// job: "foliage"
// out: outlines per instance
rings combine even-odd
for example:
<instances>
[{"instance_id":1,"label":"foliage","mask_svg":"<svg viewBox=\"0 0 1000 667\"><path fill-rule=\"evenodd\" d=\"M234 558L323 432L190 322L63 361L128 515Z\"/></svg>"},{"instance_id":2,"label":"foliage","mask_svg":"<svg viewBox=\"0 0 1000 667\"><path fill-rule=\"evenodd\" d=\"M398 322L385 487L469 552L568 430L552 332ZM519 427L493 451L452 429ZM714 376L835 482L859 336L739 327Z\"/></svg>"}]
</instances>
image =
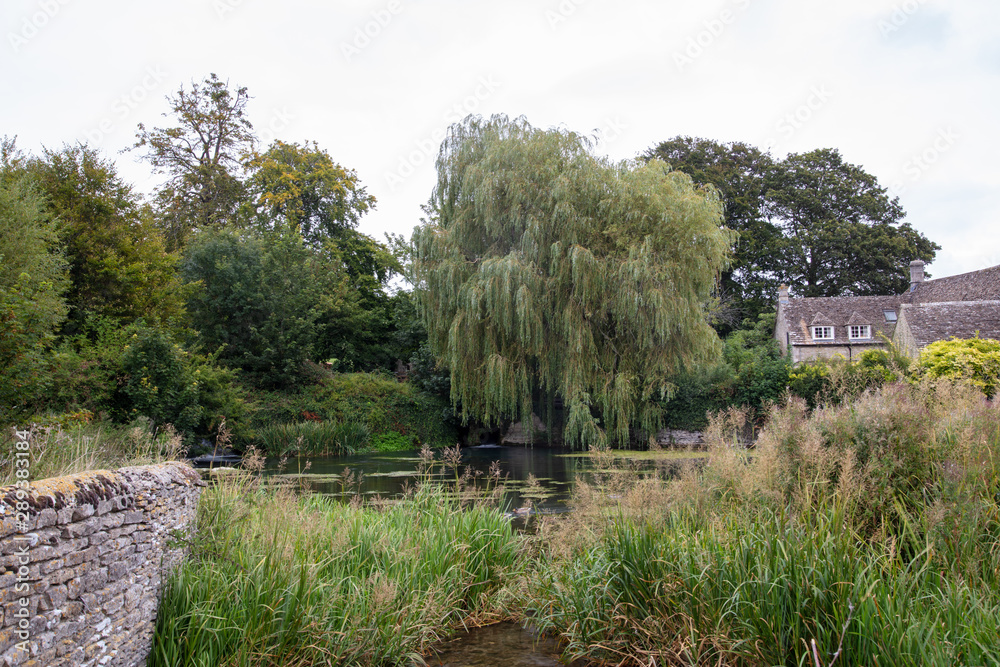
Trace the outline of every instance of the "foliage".
<instances>
[{"instance_id":1,"label":"foliage","mask_svg":"<svg viewBox=\"0 0 1000 667\"><path fill-rule=\"evenodd\" d=\"M381 509L342 504L319 497L301 499L281 492L257 491L242 478L207 488L199 504L197 536L188 559L166 580L149 665L251 666L264 664L409 665L462 624L473 625L507 617L524 568L525 542L501 513L490 507L462 508L438 490L425 486L411 499Z\"/></svg>"},{"instance_id":2,"label":"foliage","mask_svg":"<svg viewBox=\"0 0 1000 667\"><path fill-rule=\"evenodd\" d=\"M27 436L31 481L97 470L121 468L125 466L142 465L178 459L183 453L182 438L171 429L161 429L154 435L147 420L141 419L130 425L118 425L94 420L88 411L58 415L43 422L24 426ZM12 485L15 480L15 447L20 440L15 437L14 429L7 428L0 432L0 486Z\"/></svg>"},{"instance_id":3,"label":"foliage","mask_svg":"<svg viewBox=\"0 0 1000 667\"><path fill-rule=\"evenodd\" d=\"M188 249L181 267L185 278L197 287L187 303L192 322L208 349L218 350L219 359L242 370L252 382L265 387L288 386L300 378L303 363L314 356L321 317L334 317L348 305L343 274L322 255L304 245L300 237L290 234L266 238L224 230L201 233Z\"/></svg>"},{"instance_id":4,"label":"foliage","mask_svg":"<svg viewBox=\"0 0 1000 667\"><path fill-rule=\"evenodd\" d=\"M773 313L759 316L756 322L745 320L742 328L732 332L724 341L722 360L718 363L683 374L674 380L678 388L674 395L665 405L668 426L672 428L701 429L706 425L710 414L733 407L747 407L763 413L769 405L779 401L788 386L791 365L787 358L782 355L772 335L775 317Z\"/></svg>"},{"instance_id":5,"label":"foliage","mask_svg":"<svg viewBox=\"0 0 1000 667\"><path fill-rule=\"evenodd\" d=\"M152 322L165 322L182 314L183 302L175 269L176 257L166 253L161 233L153 225L151 213L143 207L131 187L120 179L112 162L103 160L95 149L78 145L66 147L59 151L44 150L42 158L28 160L25 168L45 195L50 214L58 223L59 234L69 266L70 287L66 295L71 315L62 333L72 335L78 333L87 318L93 316L117 318L123 324L140 317Z\"/></svg>"},{"instance_id":6,"label":"foliage","mask_svg":"<svg viewBox=\"0 0 1000 667\"><path fill-rule=\"evenodd\" d=\"M174 250L184 247L192 230L224 224L231 220L245 196L245 187L236 174L254 147L253 127L245 115L249 95L245 87L233 88L213 73L200 83L193 82L187 92L182 85L174 96L167 96L170 112L177 124L171 127L148 130L140 122L132 149L145 149L142 159L150 163L157 173L166 174L170 179L157 190L158 205L169 249Z\"/></svg>"},{"instance_id":7,"label":"foliage","mask_svg":"<svg viewBox=\"0 0 1000 667\"><path fill-rule=\"evenodd\" d=\"M793 367L789 376L788 387L790 394L804 399L811 409L824 404L836 405L854 400L866 391L874 390L888 384L909 378L911 374L911 361L890 343L886 349L870 349L859 354L856 360L848 360L840 354L828 359L819 359L797 364Z\"/></svg>"},{"instance_id":8,"label":"foliage","mask_svg":"<svg viewBox=\"0 0 1000 667\"><path fill-rule=\"evenodd\" d=\"M54 341L54 335L66 316L67 310L63 295L68 285L63 255L59 246L54 223L45 210L44 199L25 176L13 173L12 156L13 144L4 142L4 161L0 175L0 420L6 420L31 408L31 404L48 383L45 374L45 353Z\"/></svg>"},{"instance_id":9,"label":"foliage","mask_svg":"<svg viewBox=\"0 0 1000 667\"><path fill-rule=\"evenodd\" d=\"M246 166L251 173L247 185L252 204L252 218L267 231L298 232L310 245L321 246L325 240L341 237L346 231L355 229L361 216L375 206L375 199L362 187L355 171L346 169L333 161L329 154L315 143L290 144L277 140L262 154L254 154Z\"/></svg>"},{"instance_id":10,"label":"foliage","mask_svg":"<svg viewBox=\"0 0 1000 667\"><path fill-rule=\"evenodd\" d=\"M919 259L930 262L940 246L929 241L907 223L900 223L904 213L896 198L889 199L885 188L879 186L876 178L857 166L846 163L836 149L823 149L789 156L776 166L768 194L768 206L772 222L782 230L784 242L773 256L786 267L782 277L798 296L880 295L904 292L909 284L908 268L910 260Z\"/></svg>"},{"instance_id":11,"label":"foliage","mask_svg":"<svg viewBox=\"0 0 1000 667\"><path fill-rule=\"evenodd\" d=\"M933 379L962 380L967 381L980 389L990 398L995 396L1000 385L1000 341L975 337L971 339L953 339L931 343L921 351L916 370L920 376Z\"/></svg>"},{"instance_id":12,"label":"foliage","mask_svg":"<svg viewBox=\"0 0 1000 667\"><path fill-rule=\"evenodd\" d=\"M752 318L771 309L780 280L773 275L773 251L781 239L781 232L767 221L765 214L765 197L768 187L767 175L773 169L774 161L771 155L742 142L721 143L705 139L677 136L646 151L644 160L658 159L691 176L696 184L713 188L718 192L724 206L725 226L738 233L734 244L731 265L722 271L718 290L722 303L713 324L721 331L726 332L739 325L742 318Z\"/></svg>"},{"instance_id":13,"label":"foliage","mask_svg":"<svg viewBox=\"0 0 1000 667\"><path fill-rule=\"evenodd\" d=\"M730 238L719 226L722 211L718 201L697 191L688 177L655 161L643 166L610 163L591 154L585 138L567 131L534 129L526 121L497 116L487 120L473 116L451 127L438 158L438 182L430 203L430 219L414 231L415 271L432 350L451 371L451 393L465 420L473 416L488 424L530 414L533 392L546 392L550 406L559 395L567 412L565 441L584 446L628 442L631 426L653 431L664 415L655 400L671 392L670 377L687 366L706 361L718 352L718 341L705 319L704 305L725 262Z\"/></svg>"},{"instance_id":14,"label":"foliage","mask_svg":"<svg viewBox=\"0 0 1000 667\"><path fill-rule=\"evenodd\" d=\"M645 160L660 159L691 176L696 183L717 188L725 206L726 226L739 232L731 269L723 274L719 293L724 306L717 316L721 330L728 330L742 316L751 318L772 308L779 284L789 284L794 295L805 296L875 295L901 293L908 287L907 267L913 258L931 262L938 247L902 220L904 213L896 198L890 199L886 189L860 167L845 162L837 149L824 149L790 155L780 160L742 142L722 143L699 138L676 137L646 151Z\"/></svg>"},{"instance_id":15,"label":"foliage","mask_svg":"<svg viewBox=\"0 0 1000 667\"><path fill-rule=\"evenodd\" d=\"M115 416L120 420L130 421L138 416L143 416L151 420L154 426L171 425L190 439L194 434L207 435L217 428L221 420L228 417L236 423L242 415L243 409L233 374L217 367L213 358L204 358L186 351L164 330L144 326L140 323L133 327L131 335L127 337L119 362L121 370L116 397Z\"/></svg>"},{"instance_id":16,"label":"foliage","mask_svg":"<svg viewBox=\"0 0 1000 667\"><path fill-rule=\"evenodd\" d=\"M357 422L305 421L292 423L269 425L258 429L254 441L261 451L274 455L300 454L319 455L339 455L352 454L366 449L372 439L365 425Z\"/></svg>"},{"instance_id":17,"label":"foliage","mask_svg":"<svg viewBox=\"0 0 1000 667\"><path fill-rule=\"evenodd\" d=\"M746 411L730 411L715 421L707 434L707 461L670 478L619 470L574 491L574 511L540 526L548 557L539 562L531 590L532 624L567 641L566 657L629 664L728 664L769 665L832 664L839 650L839 664L928 665L989 664L1000 658L994 637L1000 628L1000 493L1000 410L972 387L940 383L933 388L893 383L844 405L808 412L796 399L774 409L770 420L749 452L733 436L743 431Z\"/></svg>"},{"instance_id":18,"label":"foliage","mask_svg":"<svg viewBox=\"0 0 1000 667\"><path fill-rule=\"evenodd\" d=\"M447 445L456 441L457 432L447 400L420 391L411 384L397 381L386 375L370 373L336 373L316 383L300 387L298 392L262 393L256 397L256 408L253 421L258 431L267 424L300 422L307 413L333 423L360 423L367 428L373 441L384 433L395 432L406 438L412 447L425 443L435 446Z\"/></svg>"}]
</instances>

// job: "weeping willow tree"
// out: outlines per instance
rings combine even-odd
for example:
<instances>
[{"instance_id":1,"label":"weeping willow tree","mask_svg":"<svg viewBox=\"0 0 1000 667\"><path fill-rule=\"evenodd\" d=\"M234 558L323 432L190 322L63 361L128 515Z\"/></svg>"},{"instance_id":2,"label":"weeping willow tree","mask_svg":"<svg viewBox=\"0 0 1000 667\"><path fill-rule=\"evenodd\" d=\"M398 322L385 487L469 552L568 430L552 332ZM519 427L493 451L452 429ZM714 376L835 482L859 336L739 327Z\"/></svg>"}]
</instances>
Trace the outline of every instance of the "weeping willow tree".
<instances>
[{"instance_id":1,"label":"weeping willow tree","mask_svg":"<svg viewBox=\"0 0 1000 667\"><path fill-rule=\"evenodd\" d=\"M652 432L663 423L661 401L672 393L670 378L683 369L712 359L719 351L719 340L707 322L704 307L727 260L732 234L721 228L722 208L717 195L697 189L689 177L658 161L614 163L594 155L588 138L565 130L539 130L521 119L471 117L451 127L437 158L438 181L431 198L428 219L414 231L414 275L432 350L451 371L452 398L463 414L493 425L505 418L528 418L534 400L551 407L560 398L564 407L564 441L584 447L627 443L632 429Z\"/></svg>"}]
</instances>

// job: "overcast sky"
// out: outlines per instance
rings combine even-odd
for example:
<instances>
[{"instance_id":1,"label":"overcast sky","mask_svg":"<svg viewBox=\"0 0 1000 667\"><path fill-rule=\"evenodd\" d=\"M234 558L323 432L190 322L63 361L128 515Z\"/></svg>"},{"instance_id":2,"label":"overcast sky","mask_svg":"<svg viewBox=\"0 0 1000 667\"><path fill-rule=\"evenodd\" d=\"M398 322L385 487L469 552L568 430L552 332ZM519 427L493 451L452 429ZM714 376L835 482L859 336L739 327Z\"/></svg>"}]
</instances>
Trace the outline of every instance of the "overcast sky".
<instances>
[{"instance_id":1,"label":"overcast sky","mask_svg":"<svg viewBox=\"0 0 1000 667\"><path fill-rule=\"evenodd\" d=\"M380 238L385 231L410 235L435 182L433 159L446 126L469 113L523 115L534 125L600 133L599 151L617 159L630 158L677 134L751 143L777 156L832 146L897 193L912 225L942 247L930 271L936 278L1000 264L1000 166L997 125L1000 95L1000 3L995 0L671 0L660 1L604 0L287 0L281 3L263 0L1 0L0 5L0 135L17 135L20 148L30 151L84 140L116 160L121 175L145 193L158 182L134 153L120 154L134 139L136 125L164 126L165 96L213 72L250 92L249 116L262 140L317 141L338 163L355 170L379 206L362 220L361 230Z\"/></svg>"}]
</instances>

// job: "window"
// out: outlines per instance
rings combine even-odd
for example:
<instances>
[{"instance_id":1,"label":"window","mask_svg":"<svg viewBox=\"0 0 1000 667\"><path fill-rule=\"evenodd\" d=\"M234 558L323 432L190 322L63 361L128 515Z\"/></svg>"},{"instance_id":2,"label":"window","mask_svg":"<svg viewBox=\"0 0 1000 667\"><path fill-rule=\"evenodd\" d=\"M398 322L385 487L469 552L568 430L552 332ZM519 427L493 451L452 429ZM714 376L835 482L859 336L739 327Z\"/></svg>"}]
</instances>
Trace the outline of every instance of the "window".
<instances>
[{"instance_id":1,"label":"window","mask_svg":"<svg viewBox=\"0 0 1000 667\"><path fill-rule=\"evenodd\" d=\"M892 323L897 321L897 313L893 310L887 309L883 311L884 316L886 322Z\"/></svg>"},{"instance_id":2,"label":"window","mask_svg":"<svg viewBox=\"0 0 1000 667\"><path fill-rule=\"evenodd\" d=\"M871 337L870 332L870 325L851 325L848 327L849 331L849 337L851 340L868 339Z\"/></svg>"},{"instance_id":3,"label":"window","mask_svg":"<svg viewBox=\"0 0 1000 667\"><path fill-rule=\"evenodd\" d=\"M812 336L814 340L832 340L834 337L834 330L832 326L814 326L812 329Z\"/></svg>"}]
</instances>

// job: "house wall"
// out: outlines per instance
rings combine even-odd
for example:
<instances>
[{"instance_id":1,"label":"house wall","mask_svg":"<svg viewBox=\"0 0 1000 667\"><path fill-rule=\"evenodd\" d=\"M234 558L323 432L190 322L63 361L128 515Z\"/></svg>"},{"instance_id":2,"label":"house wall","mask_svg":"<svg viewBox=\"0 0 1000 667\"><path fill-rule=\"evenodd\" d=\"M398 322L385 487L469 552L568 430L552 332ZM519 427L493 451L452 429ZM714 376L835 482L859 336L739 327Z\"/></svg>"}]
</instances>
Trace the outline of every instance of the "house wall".
<instances>
[{"instance_id":1,"label":"house wall","mask_svg":"<svg viewBox=\"0 0 1000 667\"><path fill-rule=\"evenodd\" d=\"M183 550L170 543L171 532L178 530L183 534L193 528L202 482L199 475L186 464L172 463L85 473L0 488L0 664L30 667L137 667L145 664L151 645L163 574L183 557Z\"/></svg>"},{"instance_id":2,"label":"house wall","mask_svg":"<svg viewBox=\"0 0 1000 667\"><path fill-rule=\"evenodd\" d=\"M849 360L855 360L863 351L874 349L884 349L884 345L879 343L863 344L855 344L848 345L837 345L833 344L823 345L804 345L793 346L792 361L796 363L818 359L829 359L839 355Z\"/></svg>"},{"instance_id":3,"label":"house wall","mask_svg":"<svg viewBox=\"0 0 1000 667\"><path fill-rule=\"evenodd\" d=\"M777 308L777 315L774 336L778 343L782 354L788 354L788 330L783 311L783 304L779 302Z\"/></svg>"}]
</instances>

